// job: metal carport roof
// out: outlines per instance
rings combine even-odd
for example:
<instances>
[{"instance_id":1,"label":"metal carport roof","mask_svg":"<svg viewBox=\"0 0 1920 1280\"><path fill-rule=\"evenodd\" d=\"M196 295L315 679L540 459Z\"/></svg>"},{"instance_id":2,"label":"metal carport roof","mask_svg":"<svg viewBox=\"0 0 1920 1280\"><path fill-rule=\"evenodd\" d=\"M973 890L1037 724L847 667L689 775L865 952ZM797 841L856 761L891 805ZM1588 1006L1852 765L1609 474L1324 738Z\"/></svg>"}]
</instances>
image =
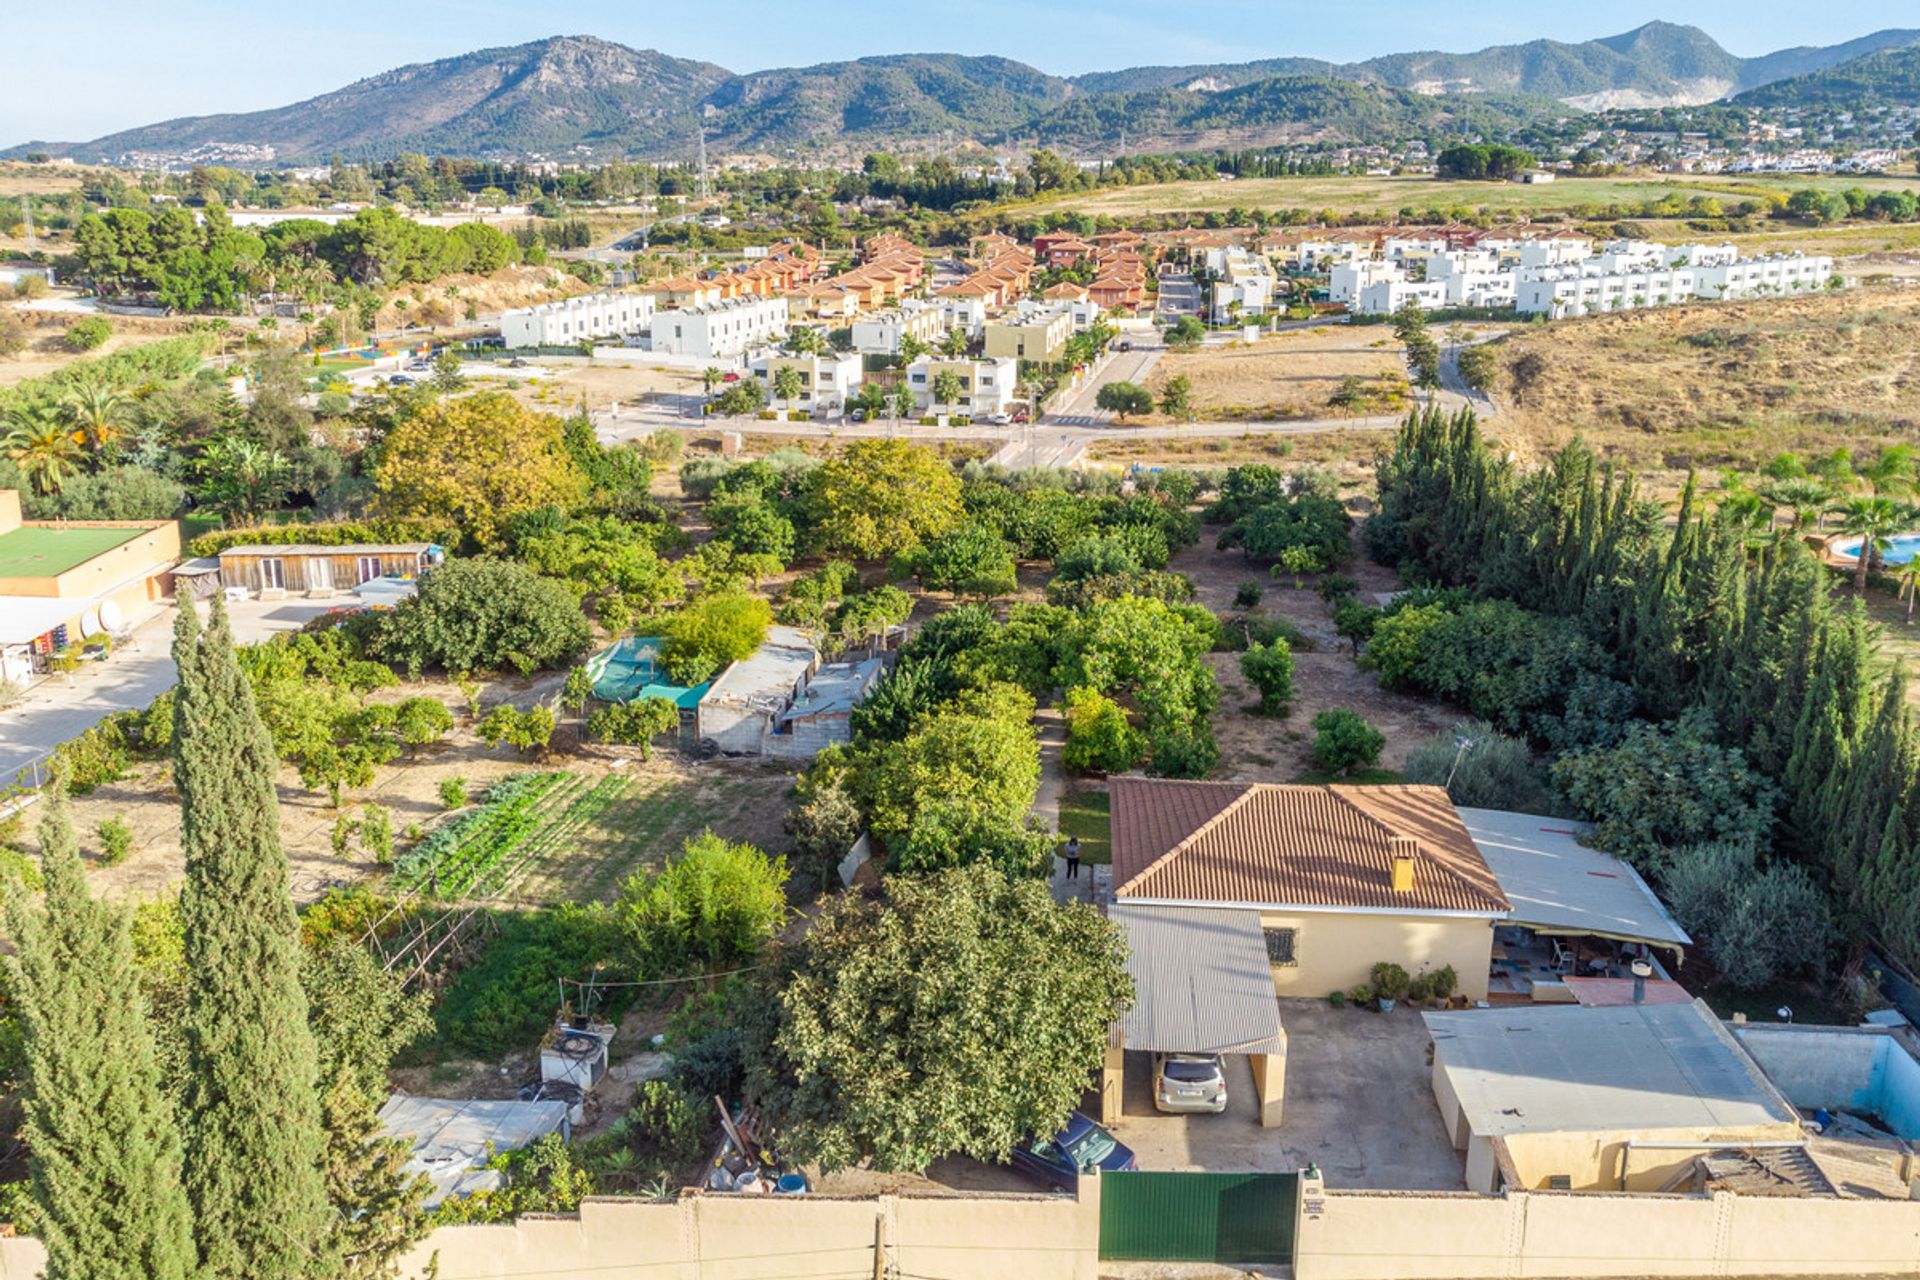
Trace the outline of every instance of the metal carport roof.
<instances>
[{"instance_id":1,"label":"metal carport roof","mask_svg":"<svg viewBox=\"0 0 1920 1280\"><path fill-rule=\"evenodd\" d=\"M1245 909L1131 904L1118 900L1109 907L1109 918L1127 934L1129 971L1135 984L1135 1002L1123 1023L1124 1047L1155 1052L1284 1054L1286 1044L1258 912Z\"/></svg>"},{"instance_id":2,"label":"metal carport roof","mask_svg":"<svg viewBox=\"0 0 1920 1280\"><path fill-rule=\"evenodd\" d=\"M1674 920L1652 890L1632 867L1612 855L1580 845L1578 837L1588 829L1583 824L1511 812L1461 807L1456 811L1512 905L1509 921L1551 934L1596 936L1651 944L1677 950L1692 944L1690 937Z\"/></svg>"}]
</instances>

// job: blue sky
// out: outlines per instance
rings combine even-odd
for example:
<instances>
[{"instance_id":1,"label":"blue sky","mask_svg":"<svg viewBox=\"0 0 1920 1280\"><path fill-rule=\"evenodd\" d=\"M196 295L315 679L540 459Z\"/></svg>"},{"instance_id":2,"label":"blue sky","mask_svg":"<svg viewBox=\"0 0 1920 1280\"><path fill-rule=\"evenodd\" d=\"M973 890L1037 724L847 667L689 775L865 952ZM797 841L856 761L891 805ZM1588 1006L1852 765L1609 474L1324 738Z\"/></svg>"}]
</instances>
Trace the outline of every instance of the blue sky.
<instances>
[{"instance_id":1,"label":"blue sky","mask_svg":"<svg viewBox=\"0 0 1920 1280\"><path fill-rule=\"evenodd\" d=\"M1334 0L1077 0L1067 3L997 0L701 0L696 4L667 0L344 0L234 4L228 0L20 0L8 16L0 86L0 145L30 139L78 140L178 115L254 110L289 103L398 65L557 34L590 34L746 71L883 53L941 51L1002 54L1062 75L1134 65L1301 55L1344 61L1426 47L1457 51L1542 37L1577 40L1622 32L1654 18L1699 25L1735 53L1751 56L1789 45L1834 43L1886 27L1920 24L1911 0L1828 0L1813 6L1774 0L1619 0L1598 14L1587 6L1526 0L1371 0L1363 4Z\"/></svg>"}]
</instances>

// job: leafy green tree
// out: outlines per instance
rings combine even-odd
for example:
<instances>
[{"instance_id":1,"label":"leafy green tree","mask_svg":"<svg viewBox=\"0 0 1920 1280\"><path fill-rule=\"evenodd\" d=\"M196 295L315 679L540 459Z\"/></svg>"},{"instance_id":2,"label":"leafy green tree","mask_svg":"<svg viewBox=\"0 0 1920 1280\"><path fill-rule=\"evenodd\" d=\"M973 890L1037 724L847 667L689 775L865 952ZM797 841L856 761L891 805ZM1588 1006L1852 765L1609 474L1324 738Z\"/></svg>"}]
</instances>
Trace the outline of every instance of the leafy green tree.
<instances>
[{"instance_id":1,"label":"leafy green tree","mask_svg":"<svg viewBox=\"0 0 1920 1280\"><path fill-rule=\"evenodd\" d=\"M204 633L195 607L180 608L172 654L180 676L174 704L174 781L180 793L185 877L179 908L185 938L187 1087L185 1096L186 1182L202 1264L210 1275L241 1280L306 1277L325 1261L315 1256L330 1218L321 1163L323 1146L316 1053L309 1026L273 780L279 763L236 659L224 608L217 595Z\"/></svg>"},{"instance_id":2,"label":"leafy green tree","mask_svg":"<svg viewBox=\"0 0 1920 1280\"><path fill-rule=\"evenodd\" d=\"M1733 841L1683 847L1663 859L1657 872L1662 894L1685 929L1700 942L1714 968L1735 987L1751 990L1822 968L1836 936L1826 899L1803 867L1778 862L1762 869L1750 842Z\"/></svg>"},{"instance_id":3,"label":"leafy green tree","mask_svg":"<svg viewBox=\"0 0 1920 1280\"><path fill-rule=\"evenodd\" d=\"M144 994L125 978L135 969L126 913L89 896L62 786L49 789L39 829L46 908L38 910L27 893L6 894L6 920L14 951L7 964L10 1002L19 1017L26 1061L24 1136L32 1148L28 1166L38 1234L48 1251L47 1280L115 1280L130 1276L185 1280L199 1274L183 1179L181 1140L172 1108L163 1093Z\"/></svg>"},{"instance_id":4,"label":"leafy green tree","mask_svg":"<svg viewBox=\"0 0 1920 1280\"><path fill-rule=\"evenodd\" d=\"M748 1067L747 1089L777 1118L788 1154L835 1170L869 1159L878 1170L916 1171L948 1153L1001 1162L1015 1143L1032 1134L1051 1132L1079 1102L1086 1081L1102 1062L1109 1028L1133 1000L1120 932L1085 903L1055 904L1043 880L1010 877L980 864L932 874L886 877L883 900L851 895L832 898L783 962L778 990L749 1020L743 1057Z\"/></svg>"},{"instance_id":5,"label":"leafy green tree","mask_svg":"<svg viewBox=\"0 0 1920 1280\"><path fill-rule=\"evenodd\" d=\"M1270 644L1252 644L1241 654L1239 664L1243 675L1259 693L1261 714L1272 716L1285 714L1293 694L1294 663L1291 651L1284 639L1277 638Z\"/></svg>"},{"instance_id":6,"label":"leafy green tree","mask_svg":"<svg viewBox=\"0 0 1920 1280\"><path fill-rule=\"evenodd\" d=\"M1178 349L1190 349L1198 346L1205 338L1207 330L1205 325L1198 317L1190 316L1183 316L1166 330L1164 336L1167 346Z\"/></svg>"},{"instance_id":7,"label":"leafy green tree","mask_svg":"<svg viewBox=\"0 0 1920 1280\"><path fill-rule=\"evenodd\" d=\"M1541 770L1535 766L1525 742L1502 732L1484 720L1461 720L1449 730L1420 741L1409 752L1401 773L1407 783L1445 787L1455 805L1548 815L1555 812Z\"/></svg>"},{"instance_id":8,"label":"leafy green tree","mask_svg":"<svg viewBox=\"0 0 1920 1280\"><path fill-rule=\"evenodd\" d=\"M1146 757L1148 749L1147 735L1132 725L1126 712L1118 703L1093 689L1076 688L1067 690L1065 697L1067 736L1062 752L1062 762L1068 769L1093 773L1123 773L1138 766Z\"/></svg>"},{"instance_id":9,"label":"leafy green tree","mask_svg":"<svg viewBox=\"0 0 1920 1280\"><path fill-rule=\"evenodd\" d=\"M509 745L521 754L546 750L556 725L552 709L542 704L523 712L505 703L493 707L476 725L476 734L490 746Z\"/></svg>"},{"instance_id":10,"label":"leafy green tree","mask_svg":"<svg viewBox=\"0 0 1920 1280\"><path fill-rule=\"evenodd\" d=\"M917 402L911 387L903 382L895 389L890 406L890 412L896 419L906 419L914 417L917 412Z\"/></svg>"},{"instance_id":11,"label":"leafy green tree","mask_svg":"<svg viewBox=\"0 0 1920 1280\"><path fill-rule=\"evenodd\" d=\"M597 709L588 719L588 733L594 740L620 744L638 746L643 760L650 759L653 739L680 727L680 711L669 699L648 697Z\"/></svg>"},{"instance_id":12,"label":"leafy green tree","mask_svg":"<svg viewBox=\"0 0 1920 1280\"><path fill-rule=\"evenodd\" d=\"M1016 567L1007 544L998 534L975 523L966 523L930 539L918 549L899 558L896 570L914 575L926 590L952 592L959 595L987 597L1009 594L1017 588Z\"/></svg>"},{"instance_id":13,"label":"leafy green tree","mask_svg":"<svg viewBox=\"0 0 1920 1280\"><path fill-rule=\"evenodd\" d=\"M1176 375L1168 380L1162 390L1160 409L1163 414L1178 419L1191 419L1195 411L1191 379L1184 375Z\"/></svg>"},{"instance_id":14,"label":"leafy green tree","mask_svg":"<svg viewBox=\"0 0 1920 1280\"><path fill-rule=\"evenodd\" d=\"M437 697L421 696L403 700L394 710L394 730L403 745L415 749L441 740L453 726L453 715Z\"/></svg>"},{"instance_id":15,"label":"leafy green tree","mask_svg":"<svg viewBox=\"0 0 1920 1280\"><path fill-rule=\"evenodd\" d=\"M869 439L857 441L807 474L803 502L810 518L812 542L824 551L872 559L907 551L961 523L960 482L950 466L931 452L903 440Z\"/></svg>"},{"instance_id":16,"label":"leafy green tree","mask_svg":"<svg viewBox=\"0 0 1920 1280\"><path fill-rule=\"evenodd\" d=\"M563 665L584 651L590 636L588 624L572 594L563 584L542 578L524 566L503 560L453 560L439 566L421 580L418 592L382 620L371 647L384 660L406 669L413 678L432 666L452 672L472 672L512 668L524 674Z\"/></svg>"},{"instance_id":17,"label":"leafy green tree","mask_svg":"<svg viewBox=\"0 0 1920 1280\"><path fill-rule=\"evenodd\" d=\"M1009 877L1045 877L1052 872L1054 837L1030 816L1020 822L978 810L963 802L934 801L919 810L905 836L888 846L888 871L913 875L980 863L990 864Z\"/></svg>"},{"instance_id":18,"label":"leafy green tree","mask_svg":"<svg viewBox=\"0 0 1920 1280\"><path fill-rule=\"evenodd\" d=\"M1039 783L1038 749L1031 723L1033 700L1024 691L1009 685L967 691L922 713L902 739L877 750L857 781L871 830L885 843L906 835L920 811L934 803L957 803L1017 826L1031 805Z\"/></svg>"},{"instance_id":19,"label":"leafy green tree","mask_svg":"<svg viewBox=\"0 0 1920 1280\"><path fill-rule=\"evenodd\" d=\"M1317 714L1311 722L1316 734L1312 750L1315 761L1324 769L1341 774L1352 773L1375 762L1385 744L1385 736L1355 712L1347 709L1334 709Z\"/></svg>"},{"instance_id":20,"label":"leafy green tree","mask_svg":"<svg viewBox=\"0 0 1920 1280\"><path fill-rule=\"evenodd\" d=\"M771 607L764 599L737 591L705 596L672 616L664 627L667 642L661 655L670 676L681 685L695 685L716 675L730 663L749 657L764 643L772 618Z\"/></svg>"},{"instance_id":21,"label":"leafy green tree","mask_svg":"<svg viewBox=\"0 0 1920 1280\"><path fill-rule=\"evenodd\" d=\"M1734 843L1760 849L1772 831L1780 792L1751 766L1741 751L1714 743L1710 718L1697 712L1665 726L1640 722L1629 727L1617 744L1568 753L1556 762L1552 774L1580 815L1594 821L1594 843L1646 870L1655 867L1664 850L1706 843Z\"/></svg>"},{"instance_id":22,"label":"leafy green tree","mask_svg":"<svg viewBox=\"0 0 1920 1280\"><path fill-rule=\"evenodd\" d=\"M1140 415L1153 412L1154 402L1151 393L1137 384L1126 381L1116 381L1103 384L1096 393L1095 402L1099 409L1114 413L1123 421L1130 415Z\"/></svg>"},{"instance_id":23,"label":"leafy green tree","mask_svg":"<svg viewBox=\"0 0 1920 1280\"><path fill-rule=\"evenodd\" d=\"M616 913L636 971L648 978L710 973L750 964L778 931L789 914L784 888L788 873L784 857L770 857L750 844L726 841L709 831L685 842L681 854L657 871L640 871L623 885Z\"/></svg>"}]
</instances>

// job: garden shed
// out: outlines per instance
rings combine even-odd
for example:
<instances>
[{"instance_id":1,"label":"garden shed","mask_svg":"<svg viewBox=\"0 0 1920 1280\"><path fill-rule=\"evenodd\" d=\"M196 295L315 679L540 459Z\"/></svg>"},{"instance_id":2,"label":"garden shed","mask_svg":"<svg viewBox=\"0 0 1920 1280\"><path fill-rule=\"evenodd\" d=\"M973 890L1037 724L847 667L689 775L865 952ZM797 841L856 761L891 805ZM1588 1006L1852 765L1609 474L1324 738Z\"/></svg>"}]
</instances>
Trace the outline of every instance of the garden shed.
<instances>
[{"instance_id":1,"label":"garden shed","mask_svg":"<svg viewBox=\"0 0 1920 1280\"><path fill-rule=\"evenodd\" d=\"M772 733L766 738L766 754L781 758L810 760L825 747L851 741L850 713L882 679L886 665L882 659L872 658L861 661L824 665L808 679L789 707L777 716Z\"/></svg>"},{"instance_id":2,"label":"garden shed","mask_svg":"<svg viewBox=\"0 0 1920 1280\"><path fill-rule=\"evenodd\" d=\"M729 755L765 755L780 717L795 701L818 666L819 655L809 634L795 627L773 626L757 652L728 666L712 683L698 704L696 735L702 749Z\"/></svg>"}]
</instances>

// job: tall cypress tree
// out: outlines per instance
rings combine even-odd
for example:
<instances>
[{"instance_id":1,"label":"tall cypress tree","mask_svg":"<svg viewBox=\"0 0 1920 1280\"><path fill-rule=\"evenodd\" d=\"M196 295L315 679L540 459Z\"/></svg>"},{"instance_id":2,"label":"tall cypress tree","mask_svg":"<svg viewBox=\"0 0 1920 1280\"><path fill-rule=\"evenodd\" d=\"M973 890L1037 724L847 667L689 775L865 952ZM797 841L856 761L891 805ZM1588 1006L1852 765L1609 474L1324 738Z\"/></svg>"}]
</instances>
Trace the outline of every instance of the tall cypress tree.
<instances>
[{"instance_id":1,"label":"tall cypress tree","mask_svg":"<svg viewBox=\"0 0 1920 1280\"><path fill-rule=\"evenodd\" d=\"M182 603L173 644L179 675L173 738L175 782L181 797L185 880L180 899L188 983L185 1035L189 1076L185 1103L186 1177L203 1264L215 1280L304 1280L332 1269L326 1257L330 1217L322 1167L323 1139L316 1054L301 982L296 918L290 899L274 783L278 760L234 653L224 608L217 596L204 634L192 604Z\"/></svg>"},{"instance_id":2,"label":"tall cypress tree","mask_svg":"<svg viewBox=\"0 0 1920 1280\"><path fill-rule=\"evenodd\" d=\"M5 917L17 951L8 964L23 1016L28 1066L24 1101L32 1188L48 1257L46 1280L186 1279L194 1274L194 1244L181 1176L181 1142L174 1114L163 1094L146 1010L138 986L128 980L133 964L127 916L89 895L62 791L55 787L39 827L46 899L44 912L30 906L25 894L9 895Z\"/></svg>"}]
</instances>

